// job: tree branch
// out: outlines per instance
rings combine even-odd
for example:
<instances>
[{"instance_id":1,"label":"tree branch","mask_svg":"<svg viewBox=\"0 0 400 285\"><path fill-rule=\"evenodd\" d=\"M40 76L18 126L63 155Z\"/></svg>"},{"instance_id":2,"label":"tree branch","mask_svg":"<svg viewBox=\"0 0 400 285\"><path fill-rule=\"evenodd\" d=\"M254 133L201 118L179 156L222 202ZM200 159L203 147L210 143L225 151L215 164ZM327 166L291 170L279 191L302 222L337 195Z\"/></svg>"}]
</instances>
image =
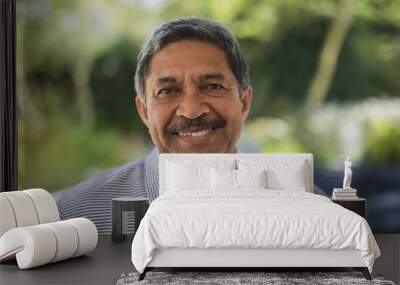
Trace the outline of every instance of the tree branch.
<instances>
[{"instance_id":1,"label":"tree branch","mask_svg":"<svg viewBox=\"0 0 400 285\"><path fill-rule=\"evenodd\" d=\"M307 96L307 107L313 109L319 107L326 97L336 70L337 63L342 46L351 26L353 15L353 0L342 0L339 5L337 17L334 20L327 35L325 42L320 55L318 68L311 83Z\"/></svg>"}]
</instances>

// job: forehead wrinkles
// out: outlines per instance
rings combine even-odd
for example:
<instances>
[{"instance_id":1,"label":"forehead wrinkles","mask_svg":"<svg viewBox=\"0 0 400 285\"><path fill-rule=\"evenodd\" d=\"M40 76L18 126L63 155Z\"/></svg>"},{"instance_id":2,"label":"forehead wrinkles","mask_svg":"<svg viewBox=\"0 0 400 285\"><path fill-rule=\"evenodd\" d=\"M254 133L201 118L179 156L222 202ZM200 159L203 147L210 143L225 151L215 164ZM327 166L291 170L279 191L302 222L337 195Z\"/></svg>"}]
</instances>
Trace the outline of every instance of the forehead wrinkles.
<instances>
[{"instance_id":1,"label":"forehead wrinkles","mask_svg":"<svg viewBox=\"0 0 400 285\"><path fill-rule=\"evenodd\" d=\"M149 74L147 80L150 86L164 85L169 83L182 85L189 82L198 83L204 81L209 81L216 80L221 82L223 81L232 83L235 79L234 75L231 73L229 68L220 65L203 64L189 64L185 65L179 64L168 64L166 65L160 65L154 66L153 70Z\"/></svg>"},{"instance_id":2,"label":"forehead wrinkles","mask_svg":"<svg viewBox=\"0 0 400 285\"><path fill-rule=\"evenodd\" d=\"M151 78L151 83L154 84L157 79L161 77L175 77L178 82L187 80L188 79L198 79L202 74L217 73L222 73L227 80L234 76L230 68L224 52L217 47L206 43L186 41L181 41L183 42L174 43L164 48L160 51L153 55L149 67L147 79Z\"/></svg>"}]
</instances>

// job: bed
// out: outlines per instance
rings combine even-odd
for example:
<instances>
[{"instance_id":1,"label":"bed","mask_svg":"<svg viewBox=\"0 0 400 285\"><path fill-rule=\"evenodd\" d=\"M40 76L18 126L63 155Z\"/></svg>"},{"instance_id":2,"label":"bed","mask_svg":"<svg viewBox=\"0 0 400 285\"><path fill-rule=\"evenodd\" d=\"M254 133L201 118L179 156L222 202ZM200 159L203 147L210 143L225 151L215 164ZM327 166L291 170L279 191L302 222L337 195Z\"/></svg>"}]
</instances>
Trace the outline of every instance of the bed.
<instances>
[{"instance_id":1,"label":"bed","mask_svg":"<svg viewBox=\"0 0 400 285\"><path fill-rule=\"evenodd\" d=\"M140 274L139 280L143 279L148 271L155 268L210 267L236 268L243 271L247 268L296 267L351 267L362 271L365 277L370 280L374 261L381 253L372 234L370 227L364 218L334 203L328 198L313 193L313 158L311 154L161 154L159 158L159 174L160 196L151 204L136 233L132 243L132 262Z\"/></svg>"}]
</instances>

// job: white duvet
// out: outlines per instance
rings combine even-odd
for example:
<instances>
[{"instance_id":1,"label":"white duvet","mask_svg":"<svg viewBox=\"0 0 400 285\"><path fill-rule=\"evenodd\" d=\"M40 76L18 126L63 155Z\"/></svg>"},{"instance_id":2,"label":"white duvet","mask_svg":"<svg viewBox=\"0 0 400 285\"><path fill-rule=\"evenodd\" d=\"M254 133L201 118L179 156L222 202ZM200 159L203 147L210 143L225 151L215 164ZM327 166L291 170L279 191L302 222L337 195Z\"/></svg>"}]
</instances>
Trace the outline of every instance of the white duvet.
<instances>
[{"instance_id":1,"label":"white duvet","mask_svg":"<svg viewBox=\"0 0 400 285\"><path fill-rule=\"evenodd\" d=\"M381 254L369 226L365 219L354 213L334 203L328 198L318 195L304 192L250 189L218 195L200 195L195 191L175 192L167 193L154 200L140 224L132 244L132 261L136 269L141 273L152 259L154 250L168 248L259 248L346 249L358 249L371 273L374 261Z\"/></svg>"}]
</instances>

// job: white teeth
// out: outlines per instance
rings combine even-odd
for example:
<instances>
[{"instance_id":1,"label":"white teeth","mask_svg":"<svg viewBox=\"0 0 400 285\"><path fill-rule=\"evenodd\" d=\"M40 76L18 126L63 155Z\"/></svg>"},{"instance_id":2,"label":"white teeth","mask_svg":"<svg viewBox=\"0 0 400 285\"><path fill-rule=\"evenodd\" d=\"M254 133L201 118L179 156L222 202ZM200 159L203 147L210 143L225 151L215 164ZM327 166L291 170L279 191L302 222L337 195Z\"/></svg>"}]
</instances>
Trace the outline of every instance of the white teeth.
<instances>
[{"instance_id":1,"label":"white teeth","mask_svg":"<svg viewBox=\"0 0 400 285\"><path fill-rule=\"evenodd\" d=\"M208 129L206 130L205 130L197 132L193 132L187 133L179 132L178 135L181 136L202 136L207 134L211 132L212 130L213 129Z\"/></svg>"}]
</instances>

